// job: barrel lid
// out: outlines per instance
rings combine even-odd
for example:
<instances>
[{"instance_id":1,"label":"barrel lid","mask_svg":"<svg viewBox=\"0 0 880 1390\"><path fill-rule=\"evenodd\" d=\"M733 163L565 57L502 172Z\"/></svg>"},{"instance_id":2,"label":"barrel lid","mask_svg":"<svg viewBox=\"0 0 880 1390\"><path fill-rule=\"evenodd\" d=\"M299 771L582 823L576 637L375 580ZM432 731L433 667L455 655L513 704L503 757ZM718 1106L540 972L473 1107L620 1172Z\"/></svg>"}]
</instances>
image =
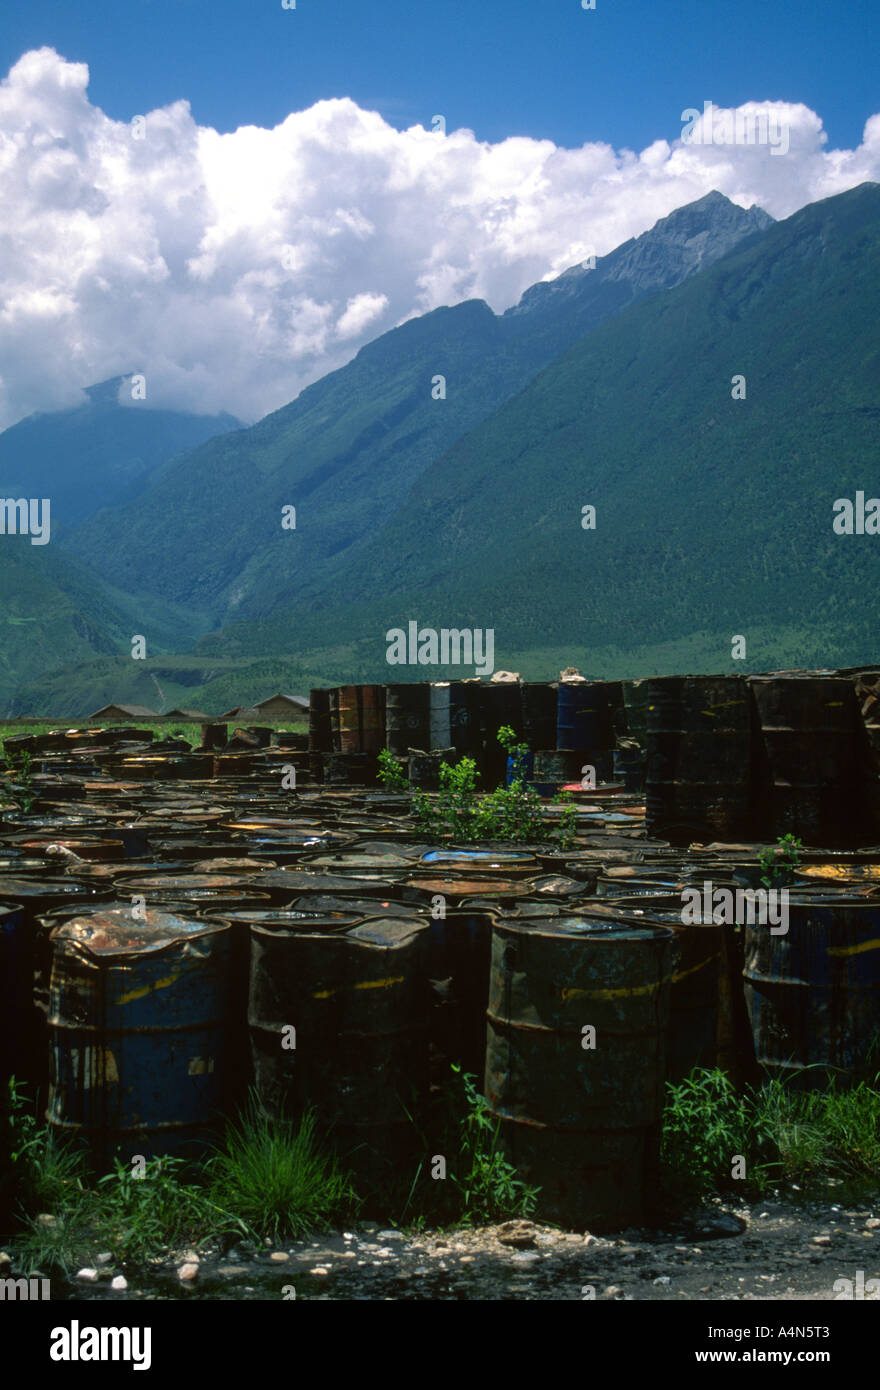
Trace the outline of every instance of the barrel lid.
<instances>
[{"instance_id":1,"label":"barrel lid","mask_svg":"<svg viewBox=\"0 0 880 1390\"><path fill-rule=\"evenodd\" d=\"M179 874L152 874L137 875L137 885L141 888L149 888L171 890L179 889L185 891L204 888L208 889L235 888L246 886L253 875L249 875L244 881L238 875L181 873ZM120 878L120 883L125 887L125 879Z\"/></svg>"},{"instance_id":2,"label":"barrel lid","mask_svg":"<svg viewBox=\"0 0 880 1390\"><path fill-rule=\"evenodd\" d=\"M802 865L797 871L797 878L803 877L837 881L858 880L880 880L880 862L864 863L842 862L830 862Z\"/></svg>"},{"instance_id":3,"label":"barrel lid","mask_svg":"<svg viewBox=\"0 0 880 1390\"><path fill-rule=\"evenodd\" d=\"M381 898L362 898L337 895L308 894L294 899L290 905L292 909L304 909L317 912L338 911L374 916L378 915L421 919L423 910L414 904L398 902Z\"/></svg>"},{"instance_id":4,"label":"barrel lid","mask_svg":"<svg viewBox=\"0 0 880 1390\"><path fill-rule=\"evenodd\" d=\"M347 939L383 947L394 947L402 945L420 933L428 930L428 923L406 918L395 917L391 918L372 919L353 928L347 934Z\"/></svg>"},{"instance_id":5,"label":"barrel lid","mask_svg":"<svg viewBox=\"0 0 880 1390\"><path fill-rule=\"evenodd\" d=\"M406 881L404 886L409 889L415 889L431 895L479 897L493 898L523 895L531 891L528 880L484 879L473 879L449 877L447 878L412 878Z\"/></svg>"},{"instance_id":6,"label":"barrel lid","mask_svg":"<svg viewBox=\"0 0 880 1390\"><path fill-rule=\"evenodd\" d=\"M145 954L163 947L173 942L227 930L222 923L186 919L172 914L146 909L141 919L132 918L130 909L113 909L82 917L77 917L54 929L51 934L52 941L79 945L93 955L100 956L119 954Z\"/></svg>"},{"instance_id":7,"label":"barrel lid","mask_svg":"<svg viewBox=\"0 0 880 1390\"><path fill-rule=\"evenodd\" d=\"M457 849L433 849L421 856L421 862L433 865L440 865L475 864L478 868L502 867L506 865L531 864L536 862L532 853L513 851L484 851Z\"/></svg>"},{"instance_id":8,"label":"barrel lid","mask_svg":"<svg viewBox=\"0 0 880 1390\"><path fill-rule=\"evenodd\" d=\"M675 934L671 927L649 921L641 922L627 914L604 916L593 913L567 915L563 913L549 918L521 919L514 923L496 920L495 926L509 931L586 939L614 937L618 940L629 939L653 939L674 938Z\"/></svg>"},{"instance_id":9,"label":"barrel lid","mask_svg":"<svg viewBox=\"0 0 880 1390\"><path fill-rule=\"evenodd\" d=\"M365 878L318 872L311 873L298 870L275 870L258 875L247 876L251 886L289 889L292 894L301 894L310 890L318 892L325 891L333 891L350 893L359 890L370 896L375 896L376 891L385 887L388 881L376 876Z\"/></svg>"},{"instance_id":10,"label":"barrel lid","mask_svg":"<svg viewBox=\"0 0 880 1390\"><path fill-rule=\"evenodd\" d=\"M92 890L86 885L70 879L30 878L13 878L3 880L3 894L13 898L42 898L57 897L62 899L79 897L86 898L92 895Z\"/></svg>"},{"instance_id":11,"label":"barrel lid","mask_svg":"<svg viewBox=\"0 0 880 1390\"><path fill-rule=\"evenodd\" d=\"M269 907L262 909L235 909L218 911L216 915L227 921L238 921L265 926L304 923L328 922L336 926L347 923L353 926L361 920L361 914L335 910L282 909Z\"/></svg>"},{"instance_id":12,"label":"barrel lid","mask_svg":"<svg viewBox=\"0 0 880 1390\"><path fill-rule=\"evenodd\" d=\"M561 874L546 874L537 876L531 880L532 890L536 893L557 897L582 895L586 886L584 882Z\"/></svg>"},{"instance_id":13,"label":"barrel lid","mask_svg":"<svg viewBox=\"0 0 880 1390\"><path fill-rule=\"evenodd\" d=\"M267 866L266 861L245 857L241 858L222 857L214 859L208 859L194 862L192 867L195 874L221 874L230 872L241 873L249 873L266 870Z\"/></svg>"}]
</instances>

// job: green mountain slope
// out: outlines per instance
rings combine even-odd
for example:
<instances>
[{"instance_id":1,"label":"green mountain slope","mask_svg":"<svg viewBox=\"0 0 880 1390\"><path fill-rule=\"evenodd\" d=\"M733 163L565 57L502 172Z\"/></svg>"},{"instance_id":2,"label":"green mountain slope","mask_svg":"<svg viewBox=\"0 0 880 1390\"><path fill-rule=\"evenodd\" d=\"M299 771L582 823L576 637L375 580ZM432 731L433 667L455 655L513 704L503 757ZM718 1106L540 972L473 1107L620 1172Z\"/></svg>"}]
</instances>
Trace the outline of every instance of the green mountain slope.
<instances>
[{"instance_id":1,"label":"green mountain slope","mask_svg":"<svg viewBox=\"0 0 880 1390\"><path fill-rule=\"evenodd\" d=\"M758 641L762 666L783 666L818 648L827 662L855 663L876 658L873 604L880 536L837 536L832 530L832 503L839 497L880 494L880 185L868 184L800 211L674 290L637 303L599 327L435 462L360 556L296 614L280 604L269 620L212 634L199 645L204 654L316 649L359 638L358 670L406 679L406 668L384 666L385 629L415 619L426 625L493 627L498 666L530 652L584 651L591 669L603 672L670 649L708 670L726 667L736 633ZM581 529L583 505L597 508L596 531ZM746 400L732 400L732 377L746 376Z\"/></svg>"},{"instance_id":2,"label":"green mountain slope","mask_svg":"<svg viewBox=\"0 0 880 1390\"><path fill-rule=\"evenodd\" d=\"M241 422L226 413L212 416L148 408L146 401L122 406L117 400L121 377L87 388L88 401L75 409L35 414L0 433L0 494L6 497L50 497L53 528L68 527L104 508L133 499L143 490L157 465L213 436L242 428Z\"/></svg>"},{"instance_id":3,"label":"green mountain slope","mask_svg":"<svg viewBox=\"0 0 880 1390\"><path fill-rule=\"evenodd\" d=\"M192 611L152 598L136 600L110 586L75 557L65 554L54 543L33 547L26 536L0 536L0 718L31 710L49 713L69 713L64 696L72 676L62 675L56 688L63 698L47 705L36 690L23 704L17 694L29 680L42 678L45 673L123 652L122 666L139 667L142 663L131 660L131 637L149 632L148 651L176 649L191 646L204 621Z\"/></svg>"},{"instance_id":4,"label":"green mountain slope","mask_svg":"<svg viewBox=\"0 0 880 1390\"><path fill-rule=\"evenodd\" d=\"M528 383L543 366L625 305L686 278L746 238L762 233L772 220L757 207L745 212L716 193L670 215L644 236L626 243L591 269L576 267L554 282L533 287L514 310L498 317L480 300L413 319L362 349L350 364L308 388L292 403L245 432L223 436L164 466L136 504L105 512L80 527L69 543L121 589L154 594L210 612L217 623L259 618L281 602L294 612L329 585L343 562L353 566L419 479L452 444ZM296 507L296 530L282 530L282 506ZM446 399L434 399L431 383L441 374L446 380Z\"/></svg>"}]
</instances>

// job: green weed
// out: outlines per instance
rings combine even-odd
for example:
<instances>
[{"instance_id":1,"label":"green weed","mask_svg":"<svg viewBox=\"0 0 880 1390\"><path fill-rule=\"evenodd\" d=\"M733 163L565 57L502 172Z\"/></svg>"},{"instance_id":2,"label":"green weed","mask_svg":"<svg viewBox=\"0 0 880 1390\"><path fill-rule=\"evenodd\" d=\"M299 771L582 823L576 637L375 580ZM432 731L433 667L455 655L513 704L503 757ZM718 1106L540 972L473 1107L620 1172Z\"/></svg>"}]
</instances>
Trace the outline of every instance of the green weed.
<instances>
[{"instance_id":1,"label":"green weed","mask_svg":"<svg viewBox=\"0 0 880 1390\"><path fill-rule=\"evenodd\" d=\"M695 1069L690 1076L667 1088L662 1151L666 1189L672 1197L687 1199L703 1193L740 1192L760 1195L779 1183L793 1182L803 1189L814 1190L832 1178L864 1190L880 1183L880 1091L864 1082L845 1090L832 1086L822 1091L803 1091L774 1077L738 1093L725 1071ZM733 1178L735 1157L745 1160L745 1176Z\"/></svg>"},{"instance_id":2,"label":"green weed","mask_svg":"<svg viewBox=\"0 0 880 1390\"><path fill-rule=\"evenodd\" d=\"M298 1125L266 1117L252 1096L238 1123L228 1129L224 1147L211 1162L209 1192L213 1200L259 1235L278 1240L286 1235L294 1238L328 1226L336 1218L341 1219L354 1211L359 1203L348 1175L318 1141L314 1112L307 1112Z\"/></svg>"},{"instance_id":3,"label":"green weed","mask_svg":"<svg viewBox=\"0 0 880 1390\"><path fill-rule=\"evenodd\" d=\"M402 768L398 759L387 749L382 749L378 756L378 770L377 777L380 783L390 792L405 792L409 790L409 784L408 779Z\"/></svg>"},{"instance_id":4,"label":"green weed","mask_svg":"<svg viewBox=\"0 0 880 1390\"><path fill-rule=\"evenodd\" d=\"M758 853L759 865L763 871L761 882L764 887L768 889L790 883L794 874L801 864L800 852L802 848L802 841L791 834L778 838L777 847L769 846Z\"/></svg>"}]
</instances>

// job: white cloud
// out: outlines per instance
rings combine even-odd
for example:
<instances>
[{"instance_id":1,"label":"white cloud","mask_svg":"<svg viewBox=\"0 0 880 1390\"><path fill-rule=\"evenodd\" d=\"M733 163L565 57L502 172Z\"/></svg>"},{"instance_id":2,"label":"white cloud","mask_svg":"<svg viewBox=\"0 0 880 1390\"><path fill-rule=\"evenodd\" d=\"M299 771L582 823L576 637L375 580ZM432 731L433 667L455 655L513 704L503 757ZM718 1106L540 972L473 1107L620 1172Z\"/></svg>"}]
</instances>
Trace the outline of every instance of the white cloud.
<instances>
[{"instance_id":1,"label":"white cloud","mask_svg":"<svg viewBox=\"0 0 880 1390\"><path fill-rule=\"evenodd\" d=\"M362 335L368 326L376 321L388 305L387 295L365 292L355 296L349 300L345 310L336 325L336 336L341 339L354 338Z\"/></svg>"},{"instance_id":2,"label":"white cloud","mask_svg":"<svg viewBox=\"0 0 880 1390\"><path fill-rule=\"evenodd\" d=\"M762 112L786 123L787 154L759 144L712 145L658 139L639 154L595 142L572 150L518 136L492 146L463 129L445 135L417 126L401 132L347 98L322 101L270 130L247 126L227 135L197 126L185 101L147 113L144 140L88 102L88 69L46 48L24 54L0 88L0 427L28 413L75 403L83 386L120 373L145 373L148 403L208 411L227 408L250 421L281 405L322 374L343 364L367 340L418 313L469 297L484 297L497 312L514 303L529 285L643 231L673 209L716 188L743 206L758 202L776 217L880 175L880 115L871 116L857 150L829 150L820 117L802 104L752 103L738 109L744 117Z\"/></svg>"}]
</instances>

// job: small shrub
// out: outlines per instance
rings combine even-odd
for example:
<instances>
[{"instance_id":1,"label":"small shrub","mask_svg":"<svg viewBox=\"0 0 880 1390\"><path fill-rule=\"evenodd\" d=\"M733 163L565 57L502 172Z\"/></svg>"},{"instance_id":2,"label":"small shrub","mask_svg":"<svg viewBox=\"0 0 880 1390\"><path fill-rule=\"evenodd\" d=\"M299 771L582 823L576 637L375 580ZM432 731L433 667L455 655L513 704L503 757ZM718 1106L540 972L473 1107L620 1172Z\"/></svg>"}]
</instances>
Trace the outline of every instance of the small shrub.
<instances>
[{"instance_id":1,"label":"small shrub","mask_svg":"<svg viewBox=\"0 0 880 1390\"><path fill-rule=\"evenodd\" d=\"M778 847L768 847L758 853L758 861L763 873L761 879L762 885L768 889L790 883L796 871L801 865L800 852L802 848L802 841L791 834L778 838Z\"/></svg>"},{"instance_id":2,"label":"small shrub","mask_svg":"<svg viewBox=\"0 0 880 1390\"><path fill-rule=\"evenodd\" d=\"M409 790L408 779L397 758L387 749L382 749L378 756L378 771L377 776L380 783L390 792L405 792Z\"/></svg>"}]
</instances>

